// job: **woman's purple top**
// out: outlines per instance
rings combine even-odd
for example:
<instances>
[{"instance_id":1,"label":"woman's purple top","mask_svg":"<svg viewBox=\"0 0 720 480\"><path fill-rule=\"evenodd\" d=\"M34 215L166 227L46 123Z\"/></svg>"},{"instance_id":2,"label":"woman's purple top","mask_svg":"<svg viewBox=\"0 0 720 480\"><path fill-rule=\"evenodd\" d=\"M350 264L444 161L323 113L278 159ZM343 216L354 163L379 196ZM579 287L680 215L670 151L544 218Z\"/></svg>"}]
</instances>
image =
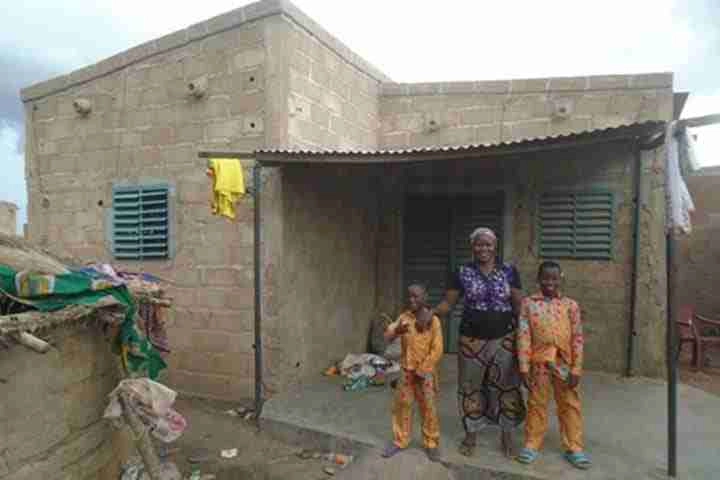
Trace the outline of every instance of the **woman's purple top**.
<instances>
[{"instance_id":1,"label":"woman's purple top","mask_svg":"<svg viewBox=\"0 0 720 480\"><path fill-rule=\"evenodd\" d=\"M460 335L486 339L500 338L513 330L513 311L511 297L511 289L521 289L520 277L517 270L512 264L506 263L498 265L488 274L483 273L475 262L470 262L460 267L449 284L449 288L460 292L463 297L463 313L460 328Z\"/></svg>"}]
</instances>

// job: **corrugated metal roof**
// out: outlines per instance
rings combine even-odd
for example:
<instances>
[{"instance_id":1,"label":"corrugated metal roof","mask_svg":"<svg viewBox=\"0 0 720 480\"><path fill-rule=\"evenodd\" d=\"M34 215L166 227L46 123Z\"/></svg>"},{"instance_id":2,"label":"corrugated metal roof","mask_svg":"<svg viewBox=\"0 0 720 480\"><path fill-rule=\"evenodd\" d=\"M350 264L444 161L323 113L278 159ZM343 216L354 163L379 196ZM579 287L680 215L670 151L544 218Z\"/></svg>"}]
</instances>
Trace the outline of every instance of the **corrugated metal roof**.
<instances>
[{"instance_id":1,"label":"corrugated metal roof","mask_svg":"<svg viewBox=\"0 0 720 480\"><path fill-rule=\"evenodd\" d=\"M443 145L416 147L401 149L344 149L331 150L281 149L261 149L256 152L258 160L268 160L272 162L282 162L284 158L296 157L315 158L322 162L321 158L338 157L367 157L368 161L376 162L379 160L369 160L373 157L380 157L408 156L428 154L453 154L478 153L486 151L510 149L523 146L537 146L568 143L584 140L601 139L611 140L645 135L656 132L665 123L657 121L648 121L605 128L588 130L566 134L562 134L490 143L480 143L456 145Z\"/></svg>"}]
</instances>

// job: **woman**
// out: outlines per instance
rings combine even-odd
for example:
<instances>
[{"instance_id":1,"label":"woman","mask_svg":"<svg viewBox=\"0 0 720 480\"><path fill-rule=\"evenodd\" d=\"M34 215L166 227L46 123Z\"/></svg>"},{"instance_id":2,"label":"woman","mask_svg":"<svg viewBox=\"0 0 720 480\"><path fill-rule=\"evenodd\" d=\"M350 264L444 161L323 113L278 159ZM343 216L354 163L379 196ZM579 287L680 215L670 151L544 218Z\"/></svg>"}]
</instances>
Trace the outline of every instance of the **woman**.
<instances>
[{"instance_id":1,"label":"woman","mask_svg":"<svg viewBox=\"0 0 720 480\"><path fill-rule=\"evenodd\" d=\"M470 236L474 261L461 266L451 281L444 299L435 309L440 316L446 317L462 295L464 308L461 322L458 357L459 367L459 404L465 435L459 451L464 455L471 456L475 450L478 432L487 425L499 425L502 431L501 438L504 452L509 457L513 456L513 430L525 420L526 410L521 391L521 379L517 366L515 342L515 322L522 300L520 279L516 268L509 264L496 265L497 237L491 229L478 228Z\"/></svg>"}]
</instances>

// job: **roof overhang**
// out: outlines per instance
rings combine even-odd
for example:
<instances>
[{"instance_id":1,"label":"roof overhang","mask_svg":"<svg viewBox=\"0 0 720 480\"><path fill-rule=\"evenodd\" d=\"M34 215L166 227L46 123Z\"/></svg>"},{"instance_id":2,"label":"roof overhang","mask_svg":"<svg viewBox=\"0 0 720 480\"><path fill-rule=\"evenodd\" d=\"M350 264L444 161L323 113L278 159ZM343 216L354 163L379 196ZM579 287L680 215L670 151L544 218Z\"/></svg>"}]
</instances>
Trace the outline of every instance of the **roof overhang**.
<instances>
[{"instance_id":1,"label":"roof overhang","mask_svg":"<svg viewBox=\"0 0 720 480\"><path fill-rule=\"evenodd\" d=\"M677 92L673 94L673 119L678 120L681 116L689 96L689 92Z\"/></svg>"},{"instance_id":2,"label":"roof overhang","mask_svg":"<svg viewBox=\"0 0 720 480\"><path fill-rule=\"evenodd\" d=\"M565 149L637 139L642 142L652 135L664 130L665 122L651 121L646 122L555 136L525 139L516 141L479 144L471 144L452 146L436 146L406 149L372 150L301 150L271 149L259 150L251 155L244 154L245 158L252 157L264 166L276 166L296 164L380 164L425 162L500 156ZM237 157L238 153L218 152L200 152L201 157L219 156L230 157Z\"/></svg>"}]
</instances>

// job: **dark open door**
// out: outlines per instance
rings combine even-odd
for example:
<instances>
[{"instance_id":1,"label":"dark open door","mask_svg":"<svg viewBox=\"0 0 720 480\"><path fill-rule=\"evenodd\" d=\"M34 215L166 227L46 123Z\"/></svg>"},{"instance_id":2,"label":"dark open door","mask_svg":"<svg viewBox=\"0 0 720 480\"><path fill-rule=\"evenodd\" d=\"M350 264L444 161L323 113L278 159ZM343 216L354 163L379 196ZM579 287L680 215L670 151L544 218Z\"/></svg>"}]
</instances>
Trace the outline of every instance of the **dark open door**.
<instances>
[{"instance_id":1,"label":"dark open door","mask_svg":"<svg viewBox=\"0 0 720 480\"><path fill-rule=\"evenodd\" d=\"M427 284L431 303L435 305L440 301L446 288L449 276L460 265L471 260L471 250L469 242L469 234L476 228L480 226L491 228L501 237L503 221L503 193L494 194L445 196L409 196L406 200L404 228L404 258L403 281L405 286L413 282L418 282ZM457 336L462 309L459 305L444 325L445 351L454 354L457 350ZM499 254L500 258L502 241L499 241Z\"/></svg>"}]
</instances>

